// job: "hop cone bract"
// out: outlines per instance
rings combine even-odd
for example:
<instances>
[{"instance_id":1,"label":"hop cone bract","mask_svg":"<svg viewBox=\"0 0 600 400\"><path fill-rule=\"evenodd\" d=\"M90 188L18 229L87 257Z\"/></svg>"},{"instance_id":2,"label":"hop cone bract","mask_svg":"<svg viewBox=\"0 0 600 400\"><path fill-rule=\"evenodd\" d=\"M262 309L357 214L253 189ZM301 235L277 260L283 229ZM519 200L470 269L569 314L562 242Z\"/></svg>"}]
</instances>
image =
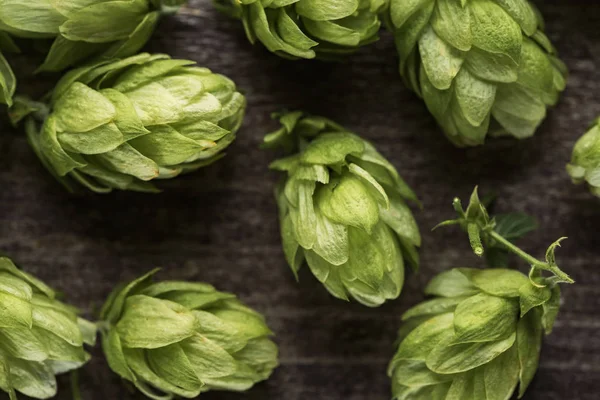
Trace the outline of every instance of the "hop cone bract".
<instances>
[{"instance_id":1,"label":"hop cone bract","mask_svg":"<svg viewBox=\"0 0 600 400\"><path fill-rule=\"evenodd\" d=\"M79 368L91 358L83 349L84 342L91 345L95 342L95 325L78 318L75 309L55 299L54 291L34 277L18 269L8 258L0 257L0 389L8 393L11 400L16 399L16 391L37 399L47 399L56 395L57 389L55 376Z\"/></svg>"},{"instance_id":2,"label":"hop cone bract","mask_svg":"<svg viewBox=\"0 0 600 400\"><path fill-rule=\"evenodd\" d=\"M567 170L575 183L587 183L593 193L600 198L600 118L594 124L587 133L578 140L574 147L571 162L567 165Z\"/></svg>"},{"instance_id":3,"label":"hop cone bract","mask_svg":"<svg viewBox=\"0 0 600 400\"><path fill-rule=\"evenodd\" d=\"M17 37L37 39L55 39L40 70L47 71L59 71L90 58L99 57L106 59L127 57L135 54L142 48L152 34L162 12L170 8L183 4L186 0L131 0L127 1L115 0L58 1L38 0L16 1L12 0L0 0L0 30Z\"/></svg>"},{"instance_id":4,"label":"hop cone bract","mask_svg":"<svg viewBox=\"0 0 600 400\"><path fill-rule=\"evenodd\" d=\"M8 52L18 52L19 49L8 34L0 31L0 103L12 106L13 102L13 97L16 91L16 87L17 83L15 75L11 67L3 53Z\"/></svg>"},{"instance_id":5,"label":"hop cone bract","mask_svg":"<svg viewBox=\"0 0 600 400\"><path fill-rule=\"evenodd\" d=\"M242 122L246 102L232 81L207 69L193 66L194 62L185 60L174 60L165 55L140 54L126 59L101 63L73 70L64 76L54 90L48 115L42 129L28 129L30 140L38 155L51 171L67 185L75 181L96 192L106 192L116 189L143 191L156 191L150 180L167 179L212 163L223 155L221 151L235 139L235 135Z\"/></svg>"},{"instance_id":6,"label":"hop cone bract","mask_svg":"<svg viewBox=\"0 0 600 400\"><path fill-rule=\"evenodd\" d=\"M404 257L415 267L419 266L417 249L421 240L418 227L405 200L417 201L415 194L402 179L395 168L368 142L331 121L321 117L307 116L300 112L278 115L282 128L265 137L265 147L282 146L298 152L292 156L278 160L271 165L271 169L287 172L287 177L278 188L276 195L280 213L281 231L285 256L295 274L305 260L313 273L334 297L346 300L351 296L365 305L374 307L399 296L404 280Z\"/></svg>"},{"instance_id":7,"label":"hop cone bract","mask_svg":"<svg viewBox=\"0 0 600 400\"><path fill-rule=\"evenodd\" d=\"M259 41L270 51L288 58L300 58L311 59L317 57L329 58L355 51L360 47L378 40L378 34L381 24L379 13L388 5L388 0L218 0L214 0L218 8L242 20L249 40L253 43Z\"/></svg>"},{"instance_id":8,"label":"hop cone bract","mask_svg":"<svg viewBox=\"0 0 600 400\"><path fill-rule=\"evenodd\" d=\"M523 396L537 369L543 333L550 333L558 312L560 297L559 287L538 287L532 284L528 277L515 270L501 269L482 270L465 268L458 268L443 273L434 278L426 288L426 293L436 297L407 311L403 317L405 324L400 331L400 343L399 348L389 367L394 400L509 399L519 384L519 397Z\"/></svg>"},{"instance_id":9,"label":"hop cone bract","mask_svg":"<svg viewBox=\"0 0 600 400\"><path fill-rule=\"evenodd\" d=\"M114 292L103 307L102 318L107 326L103 330L103 349L112 370L123 378L131 382L142 392L153 399L167 399L177 396L192 398L207 390L224 390L245 391L258 382L267 379L277 365L277 346L269 338L272 334L261 315L242 304L235 295L218 291L208 284L174 281L152 283L149 279L152 272Z\"/></svg>"},{"instance_id":10,"label":"hop cone bract","mask_svg":"<svg viewBox=\"0 0 600 400\"><path fill-rule=\"evenodd\" d=\"M400 72L407 85L422 98L450 140L458 146L482 145L488 133L495 135L509 135L519 138L531 137L546 115L547 107L556 104L566 84L566 67L557 57L555 49L545 34L542 17L528 0L391 0L389 19L396 38L397 47L401 59Z\"/></svg>"}]
</instances>

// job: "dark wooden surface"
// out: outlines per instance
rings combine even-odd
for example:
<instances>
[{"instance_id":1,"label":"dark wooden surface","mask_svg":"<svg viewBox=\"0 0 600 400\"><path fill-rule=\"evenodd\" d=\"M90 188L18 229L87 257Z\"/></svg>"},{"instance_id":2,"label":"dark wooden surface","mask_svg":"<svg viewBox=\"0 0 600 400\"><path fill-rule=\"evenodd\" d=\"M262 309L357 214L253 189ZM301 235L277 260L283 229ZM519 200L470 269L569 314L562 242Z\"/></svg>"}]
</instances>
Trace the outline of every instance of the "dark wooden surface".
<instances>
[{"instance_id":1,"label":"dark wooden surface","mask_svg":"<svg viewBox=\"0 0 600 400\"><path fill-rule=\"evenodd\" d=\"M577 284L564 288L564 304L554 333L545 340L539 371L525 398L529 400L590 400L600 398L600 275L598 263L600 248L600 202L580 187L572 186L564 170L574 142L600 110L600 5L594 0L569 0L538 2L547 20L547 29L571 71L568 90L534 138L526 141L492 141L485 147L465 150L455 149L442 135L420 100L403 88L397 72L394 46L389 36L341 64L285 61L247 43L241 25L214 12L209 0L196 0L181 15L163 21L148 50L190 59L232 77L249 98L249 111L243 128L225 160L200 172L162 184L163 194L115 193L111 195L74 197L65 192L41 167L22 136L3 121L0 142L0 250L65 294L92 319L114 285L138 276L156 266L164 267L161 278L202 280L236 293L246 302L265 314L280 346L281 364L270 380L245 394L213 393L200 396L207 400L383 400L391 398L385 366L395 350L393 345L402 312L422 299L421 290L433 275L452 266L479 266L462 235L451 229L430 233L430 227L453 214L449 203L456 194L466 198L475 184L500 195L499 211L522 210L539 217L542 229L522 242L523 248L541 256L547 245L560 236L570 236L558 254L562 267L576 279ZM276 176L265 169L273 155L258 149L262 135L276 127L268 114L283 107L304 109L333 118L370 139L390 158L423 200L424 210L416 213L424 237L421 274L409 276L401 298L376 310L332 299L306 270L297 285L282 256L275 203L271 194ZM97 350L95 359L80 373L84 400L137 399L108 368ZM62 379L59 399L70 399L67 381ZM23 85L35 90L30 78Z\"/></svg>"}]
</instances>

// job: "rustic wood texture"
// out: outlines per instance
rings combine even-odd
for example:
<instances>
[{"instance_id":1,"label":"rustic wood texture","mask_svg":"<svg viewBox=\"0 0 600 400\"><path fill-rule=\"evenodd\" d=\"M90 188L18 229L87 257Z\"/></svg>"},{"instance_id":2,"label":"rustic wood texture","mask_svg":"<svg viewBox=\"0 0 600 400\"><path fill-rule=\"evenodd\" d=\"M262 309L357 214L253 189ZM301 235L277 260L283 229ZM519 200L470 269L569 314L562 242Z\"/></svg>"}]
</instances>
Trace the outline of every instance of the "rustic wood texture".
<instances>
[{"instance_id":1,"label":"rustic wood texture","mask_svg":"<svg viewBox=\"0 0 600 400\"><path fill-rule=\"evenodd\" d=\"M390 35L342 63L283 60L247 42L240 24L214 11L209 0L195 0L177 16L164 20L147 50L190 59L233 78L248 97L249 109L244 126L226 158L207 169L162 184L163 194L114 193L110 195L71 196L39 164L21 133L11 129L3 119L0 145L0 250L65 294L92 319L110 290L119 282L131 280L156 266L165 267L159 277L205 281L232 293L265 314L280 346L281 365L270 379L245 394L211 393L200 396L207 400L382 400L391 398L385 367L395 351L394 343L402 312L422 299L422 288L433 275L452 266L478 266L482 263L470 254L467 240L454 229L429 232L436 223L453 215L450 203L454 196L466 197L477 183L483 192L495 191L499 196L498 211L522 210L538 217L543 228L520 243L526 249L541 256L547 245L562 235L570 238L558 252L561 265L578 283L564 288L564 303L554 333L545 340L539 370L525 400L590 400L600 398L600 276L598 272L600 203L583 188L573 186L564 170L574 143L600 111L600 4L592 0L538 1L547 21L547 31L571 70L569 87L533 140L492 140L484 147L464 150L454 148L443 136L421 101L401 85L394 48ZM389 157L423 200L424 211L415 210L424 237L421 273L409 275L401 298L375 310L331 298L306 269L297 285L282 256L275 203L272 194L276 175L266 170L274 155L258 150L262 135L276 127L268 114L282 108L299 108L330 117L369 138ZM80 376L83 400L139 399L108 368L97 349L94 360L83 369ZM62 378L59 399L71 399L67 378ZM23 85L35 89L30 77Z\"/></svg>"}]
</instances>

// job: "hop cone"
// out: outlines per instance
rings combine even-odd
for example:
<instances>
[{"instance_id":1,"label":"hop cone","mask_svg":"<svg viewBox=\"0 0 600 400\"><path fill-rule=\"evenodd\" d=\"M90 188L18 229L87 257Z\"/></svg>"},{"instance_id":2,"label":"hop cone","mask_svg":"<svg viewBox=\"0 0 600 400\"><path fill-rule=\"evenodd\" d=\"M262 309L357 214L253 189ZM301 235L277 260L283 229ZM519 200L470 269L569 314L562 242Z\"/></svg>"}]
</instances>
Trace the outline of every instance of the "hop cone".
<instances>
[{"instance_id":1,"label":"hop cone","mask_svg":"<svg viewBox=\"0 0 600 400\"><path fill-rule=\"evenodd\" d=\"M247 36L251 43L259 41L270 51L287 58L298 58L311 59L317 57L331 58L341 54L354 52L360 47L378 40L378 34L381 24L379 13L387 6L388 0L213 0L218 8L242 20Z\"/></svg>"},{"instance_id":2,"label":"hop cone","mask_svg":"<svg viewBox=\"0 0 600 400\"><path fill-rule=\"evenodd\" d=\"M154 29L162 12L182 4L186 0L95 0L73 1L23 0L0 0L0 30L13 36L36 39L55 39L40 70L47 71L59 71L93 57L101 57L106 59L128 57L138 52L148 40Z\"/></svg>"},{"instance_id":3,"label":"hop cone","mask_svg":"<svg viewBox=\"0 0 600 400\"><path fill-rule=\"evenodd\" d=\"M594 124L587 133L580 138L576 144L573 151L571 163L567 166L567 170L575 183L587 183L594 194L600 197L600 118Z\"/></svg>"},{"instance_id":4,"label":"hop cone","mask_svg":"<svg viewBox=\"0 0 600 400\"><path fill-rule=\"evenodd\" d=\"M555 50L543 31L543 21L540 14L528 0L390 0L390 23L395 34L398 51L401 59L400 71L407 85L422 98L450 140L459 147L483 144L488 132L493 136L510 135L519 138L531 137L546 115L546 108L557 103L560 93L566 86L566 66L557 58Z\"/></svg>"},{"instance_id":5,"label":"hop cone","mask_svg":"<svg viewBox=\"0 0 600 400\"><path fill-rule=\"evenodd\" d=\"M34 148L47 167L68 186L74 181L96 192L108 192L114 189L142 191L156 191L150 180L173 178L183 172L191 171L214 162L222 156L221 151L235 139L235 134L241 124L245 109L245 99L232 81L205 68L195 67L192 61L171 59L164 55L141 54L127 59L101 63L71 71L63 77L56 87L51 100L50 111L41 130L28 128L29 137Z\"/></svg>"},{"instance_id":6,"label":"hop cone","mask_svg":"<svg viewBox=\"0 0 600 400\"><path fill-rule=\"evenodd\" d=\"M11 400L15 400L17 391L27 396L39 399L47 399L56 395L57 389L55 376L78 368L87 362L90 357L83 349L84 342L91 345L95 342L95 325L78 318L75 310L55 299L55 293L46 285L34 277L19 270L8 258L0 257L0 389L8 393Z\"/></svg>"},{"instance_id":7,"label":"hop cone","mask_svg":"<svg viewBox=\"0 0 600 400\"><path fill-rule=\"evenodd\" d=\"M558 286L551 287L535 287L526 276L515 270L501 269L480 270L465 268L457 268L441 274L434 278L426 288L426 293L437 297L408 310L403 317L405 325L400 331L400 346L389 368L395 400L509 399L519 384L519 397L523 396L537 369L543 332L548 334L551 330L558 312L560 293Z\"/></svg>"},{"instance_id":8,"label":"hop cone","mask_svg":"<svg viewBox=\"0 0 600 400\"><path fill-rule=\"evenodd\" d=\"M207 390L224 390L245 391L258 382L267 379L277 365L277 346L268 338L272 334L261 315L242 304L235 295L217 291L210 284L169 281L157 283L149 282L152 272L114 292L103 308L102 317L107 326L103 331L103 349L112 370L123 378L131 382L148 397L155 399L169 399L175 396L192 398Z\"/></svg>"},{"instance_id":9,"label":"hop cone","mask_svg":"<svg viewBox=\"0 0 600 400\"><path fill-rule=\"evenodd\" d=\"M319 117L307 116L299 111L278 116L283 127L265 138L265 147L281 146L298 151L295 155L276 161L271 165L271 169L287 172L287 177L278 188L276 195L280 213L281 231L285 256L295 274L305 260L313 273L334 297L346 300L351 296L362 304L373 307L399 296L404 280L404 258L408 259L414 267L418 266L417 248L421 241L418 227L405 200L417 201L416 196L401 178L396 170L370 143L329 120Z\"/></svg>"}]
</instances>

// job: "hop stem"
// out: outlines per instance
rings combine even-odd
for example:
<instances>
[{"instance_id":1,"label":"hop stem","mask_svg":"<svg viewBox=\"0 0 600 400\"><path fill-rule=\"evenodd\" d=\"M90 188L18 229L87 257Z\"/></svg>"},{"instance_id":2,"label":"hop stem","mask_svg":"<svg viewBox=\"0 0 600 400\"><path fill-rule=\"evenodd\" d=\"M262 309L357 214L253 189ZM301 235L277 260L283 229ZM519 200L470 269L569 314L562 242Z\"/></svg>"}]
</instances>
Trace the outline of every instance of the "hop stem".
<instances>
[{"instance_id":1,"label":"hop stem","mask_svg":"<svg viewBox=\"0 0 600 400\"><path fill-rule=\"evenodd\" d=\"M556 265L541 261L522 250L493 230L488 233L492 238L502 245L508 250L530 264L535 270L543 270L551 272L558 278L558 282L569 283L574 283L574 280L571 278Z\"/></svg>"}]
</instances>

